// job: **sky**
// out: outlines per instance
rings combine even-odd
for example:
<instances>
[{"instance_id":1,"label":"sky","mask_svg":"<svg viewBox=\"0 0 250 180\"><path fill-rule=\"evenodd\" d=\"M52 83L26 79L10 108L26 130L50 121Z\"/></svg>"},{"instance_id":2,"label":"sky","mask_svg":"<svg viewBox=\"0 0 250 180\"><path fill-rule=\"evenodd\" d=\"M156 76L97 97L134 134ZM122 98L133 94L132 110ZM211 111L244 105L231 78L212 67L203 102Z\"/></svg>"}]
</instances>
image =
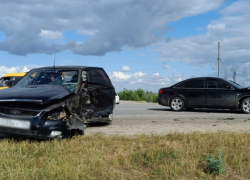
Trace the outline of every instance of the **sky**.
<instances>
[{"instance_id":1,"label":"sky","mask_svg":"<svg viewBox=\"0 0 250 180\"><path fill-rule=\"evenodd\" d=\"M118 93L125 88L134 90L140 88L146 91L156 92L162 87L168 87L180 81L190 78L207 76L218 77L218 41L221 46L220 78L233 79L232 70L236 70L236 81L245 86L250 86L250 0L170 0L80 0L52 0L48 1L40 0L0 0L0 76L12 72L27 72L33 68L53 65L55 60L56 65L61 66L73 65L103 67L109 76Z\"/></svg>"}]
</instances>

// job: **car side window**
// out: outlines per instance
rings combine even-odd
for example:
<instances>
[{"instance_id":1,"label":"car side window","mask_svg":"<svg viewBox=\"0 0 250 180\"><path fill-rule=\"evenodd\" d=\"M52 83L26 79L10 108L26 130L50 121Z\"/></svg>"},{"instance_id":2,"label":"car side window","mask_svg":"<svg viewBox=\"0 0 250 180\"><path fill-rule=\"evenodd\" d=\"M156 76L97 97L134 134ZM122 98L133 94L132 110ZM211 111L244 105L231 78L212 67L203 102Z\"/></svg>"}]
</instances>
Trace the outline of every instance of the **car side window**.
<instances>
[{"instance_id":1,"label":"car side window","mask_svg":"<svg viewBox=\"0 0 250 180\"><path fill-rule=\"evenodd\" d=\"M223 89L227 89L228 85L228 84L220 80L207 80L207 87L209 88L211 88L216 89L214 88Z\"/></svg>"},{"instance_id":2,"label":"car side window","mask_svg":"<svg viewBox=\"0 0 250 180\"><path fill-rule=\"evenodd\" d=\"M90 73L91 75L91 81L103 84L110 85L110 81L108 77L105 72L101 69L91 69Z\"/></svg>"},{"instance_id":3,"label":"car side window","mask_svg":"<svg viewBox=\"0 0 250 180\"><path fill-rule=\"evenodd\" d=\"M215 80L207 80L207 88L217 88L217 86Z\"/></svg>"},{"instance_id":4,"label":"car side window","mask_svg":"<svg viewBox=\"0 0 250 180\"><path fill-rule=\"evenodd\" d=\"M230 86L228 84L222 81L218 80L215 82L217 83L217 87L220 88L226 89Z\"/></svg>"},{"instance_id":5,"label":"car side window","mask_svg":"<svg viewBox=\"0 0 250 180\"><path fill-rule=\"evenodd\" d=\"M189 80L191 81L187 82L186 87L189 88L204 88L204 80L202 79L196 79L194 80Z\"/></svg>"}]
</instances>

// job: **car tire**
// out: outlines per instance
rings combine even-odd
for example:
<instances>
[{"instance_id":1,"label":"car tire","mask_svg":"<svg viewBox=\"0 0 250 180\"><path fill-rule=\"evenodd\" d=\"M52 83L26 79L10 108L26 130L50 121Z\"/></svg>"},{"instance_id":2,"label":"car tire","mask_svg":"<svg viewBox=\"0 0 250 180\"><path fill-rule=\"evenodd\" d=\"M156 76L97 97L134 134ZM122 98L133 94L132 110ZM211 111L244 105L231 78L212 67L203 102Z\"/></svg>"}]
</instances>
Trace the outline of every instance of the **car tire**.
<instances>
[{"instance_id":1,"label":"car tire","mask_svg":"<svg viewBox=\"0 0 250 180\"><path fill-rule=\"evenodd\" d=\"M111 120L107 122L106 125L111 125L112 124L112 120Z\"/></svg>"},{"instance_id":2,"label":"car tire","mask_svg":"<svg viewBox=\"0 0 250 180\"><path fill-rule=\"evenodd\" d=\"M73 136L80 135L84 135L84 130L77 129L73 129L71 132L72 137Z\"/></svg>"},{"instance_id":3,"label":"car tire","mask_svg":"<svg viewBox=\"0 0 250 180\"><path fill-rule=\"evenodd\" d=\"M108 120L107 125L111 125L113 120L113 114L111 114L107 117L109 117L109 122Z\"/></svg>"},{"instance_id":4,"label":"car tire","mask_svg":"<svg viewBox=\"0 0 250 180\"><path fill-rule=\"evenodd\" d=\"M170 104L170 108L175 111L182 111L183 110L185 105L183 100L179 97L173 97L171 100Z\"/></svg>"},{"instance_id":5,"label":"car tire","mask_svg":"<svg viewBox=\"0 0 250 180\"><path fill-rule=\"evenodd\" d=\"M109 115L102 116L109 119L107 120L102 124L107 125L111 125L113 120L113 114L109 114Z\"/></svg>"},{"instance_id":6,"label":"car tire","mask_svg":"<svg viewBox=\"0 0 250 180\"><path fill-rule=\"evenodd\" d=\"M241 110L245 113L250 114L250 98L246 98L242 100L244 101L241 102Z\"/></svg>"}]
</instances>

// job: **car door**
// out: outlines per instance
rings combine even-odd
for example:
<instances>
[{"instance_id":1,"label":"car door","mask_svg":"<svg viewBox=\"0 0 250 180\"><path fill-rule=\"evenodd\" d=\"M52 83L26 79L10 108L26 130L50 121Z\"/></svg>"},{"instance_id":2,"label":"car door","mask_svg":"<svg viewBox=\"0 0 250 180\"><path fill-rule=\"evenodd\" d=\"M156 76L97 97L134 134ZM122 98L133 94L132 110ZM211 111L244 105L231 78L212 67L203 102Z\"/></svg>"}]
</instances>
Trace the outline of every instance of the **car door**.
<instances>
[{"instance_id":1,"label":"car door","mask_svg":"<svg viewBox=\"0 0 250 180\"><path fill-rule=\"evenodd\" d=\"M188 104L188 106L193 107L204 107L206 103L206 95L205 84L205 80L202 78L198 79L193 79L188 81L185 86L185 90L184 92L186 100Z\"/></svg>"},{"instance_id":2,"label":"car door","mask_svg":"<svg viewBox=\"0 0 250 180\"><path fill-rule=\"evenodd\" d=\"M88 72L87 87L90 92L91 96L91 100L93 103L94 107L94 111L93 116L106 116L110 114L113 114L114 105L115 101L115 89L104 69L100 68L89 68Z\"/></svg>"},{"instance_id":3,"label":"car door","mask_svg":"<svg viewBox=\"0 0 250 180\"><path fill-rule=\"evenodd\" d=\"M206 106L209 107L234 107L236 106L235 102L236 94L235 89L233 88L228 84L222 80L218 79L209 78L206 80L207 88L207 95Z\"/></svg>"}]
</instances>

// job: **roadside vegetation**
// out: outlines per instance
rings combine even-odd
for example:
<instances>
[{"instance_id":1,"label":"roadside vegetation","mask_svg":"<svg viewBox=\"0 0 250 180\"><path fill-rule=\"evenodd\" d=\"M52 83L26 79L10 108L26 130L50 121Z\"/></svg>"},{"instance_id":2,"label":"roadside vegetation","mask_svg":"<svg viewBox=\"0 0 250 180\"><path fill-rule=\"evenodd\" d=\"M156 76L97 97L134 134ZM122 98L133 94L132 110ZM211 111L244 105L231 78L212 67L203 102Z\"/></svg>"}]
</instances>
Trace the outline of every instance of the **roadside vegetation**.
<instances>
[{"instance_id":1,"label":"roadside vegetation","mask_svg":"<svg viewBox=\"0 0 250 180\"><path fill-rule=\"evenodd\" d=\"M1 159L0 164L1 170L0 175L1 179L15 180L18 179L81 179L81 180L88 179L115 179L184 179L250 179L250 134L232 133L210 133L206 134L198 133L189 134L175 133L167 135L143 135L134 137L114 136L107 136L100 134L89 136L78 136L71 139L47 141L16 140L4 139L0 141L0 153Z\"/></svg>"},{"instance_id":2,"label":"roadside vegetation","mask_svg":"<svg viewBox=\"0 0 250 180\"><path fill-rule=\"evenodd\" d=\"M140 89L135 90L131 90L123 89L123 91L119 92L118 93L118 94L120 98L120 100L124 100L141 101L152 102L156 103L158 98L158 94L156 93L151 92L147 91L144 91L144 90L140 88Z\"/></svg>"}]
</instances>

